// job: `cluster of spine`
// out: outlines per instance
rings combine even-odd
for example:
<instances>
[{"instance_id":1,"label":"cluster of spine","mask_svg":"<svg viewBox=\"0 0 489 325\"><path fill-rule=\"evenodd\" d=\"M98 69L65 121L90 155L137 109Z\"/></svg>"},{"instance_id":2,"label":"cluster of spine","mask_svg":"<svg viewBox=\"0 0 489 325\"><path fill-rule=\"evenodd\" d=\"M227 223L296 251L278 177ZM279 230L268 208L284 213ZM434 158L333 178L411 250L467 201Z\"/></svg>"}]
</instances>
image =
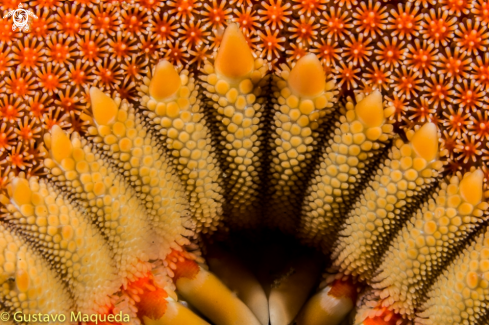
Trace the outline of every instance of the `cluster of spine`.
<instances>
[{"instance_id":1,"label":"cluster of spine","mask_svg":"<svg viewBox=\"0 0 489 325\"><path fill-rule=\"evenodd\" d=\"M362 185L366 183L375 164L392 135L393 128L391 124L386 123L386 119L393 113L393 107L383 108L382 95L377 90L364 98L358 97L356 106L351 100L346 103L339 121L335 122L335 127L320 158L311 181L306 191L304 202L302 203L301 222L299 237L307 243L316 246L321 246L324 251L329 251L336 239L338 231L343 223L349 209L360 192Z\"/></svg>"},{"instance_id":2,"label":"cluster of spine","mask_svg":"<svg viewBox=\"0 0 489 325\"><path fill-rule=\"evenodd\" d=\"M298 224L298 217L300 210L301 196L311 171L313 159L320 144L320 136L324 129L327 116L333 112L333 104L335 100L335 85L334 80L327 80L322 67L320 63L314 55L310 54L301 59L291 69L286 65L282 65L282 70L275 75L272 84L273 97L272 101L273 107L269 144L270 152L269 156L270 164L268 172L268 200L265 212L271 225L289 233L293 232Z\"/></svg>"},{"instance_id":3,"label":"cluster of spine","mask_svg":"<svg viewBox=\"0 0 489 325\"><path fill-rule=\"evenodd\" d=\"M221 164L225 175L223 187L226 199L225 213L233 227L248 228L256 226L260 219L262 202L260 201L263 173L264 119L264 104L263 91L266 86L264 78L269 69L263 58L253 59L252 53L237 25L232 25L226 29L223 45L219 49L218 55L214 64L207 63L203 68L204 93L208 98L207 106L213 111L216 118L215 133L218 142L222 149L220 156Z\"/></svg>"},{"instance_id":4,"label":"cluster of spine","mask_svg":"<svg viewBox=\"0 0 489 325\"><path fill-rule=\"evenodd\" d=\"M55 127L49 140L50 158L45 158L45 165L49 170L49 178L60 188L79 204L83 213L89 216L101 232L113 253L118 275L124 281L131 280L140 276L151 270L151 266L148 262L150 258L154 259L159 256L160 240L151 229L146 211L139 201L135 192L108 162L101 157L92 147L88 141L75 135L70 138L59 128Z\"/></svg>"},{"instance_id":5,"label":"cluster of spine","mask_svg":"<svg viewBox=\"0 0 489 325\"><path fill-rule=\"evenodd\" d=\"M473 324L483 324L487 322L488 308L487 309L489 290L489 233L486 228L483 233L479 234L460 254L454 261L450 263L442 274L436 281L432 287L428 295L429 299L420 308L422 311L416 319L416 324L423 325L460 324L466 325Z\"/></svg>"},{"instance_id":6,"label":"cluster of spine","mask_svg":"<svg viewBox=\"0 0 489 325\"><path fill-rule=\"evenodd\" d=\"M9 189L11 193L10 202L6 204L6 212L2 219L30 242L51 265L52 269L66 282L75 300L77 309L84 313L106 313L108 308L113 303L108 298L118 290L123 282L117 280L115 267L112 257L112 253L101 236L89 220L64 198L62 193L46 182L32 177L29 181L23 178L13 179Z\"/></svg>"},{"instance_id":7,"label":"cluster of spine","mask_svg":"<svg viewBox=\"0 0 489 325\"><path fill-rule=\"evenodd\" d=\"M222 221L222 200L223 196L220 181L221 172L213 149L211 135L206 123L195 79L186 69L178 73L170 62L163 61L156 66L151 78L146 77L140 89L142 97L140 104L145 109L149 121L159 130L161 139L169 153L185 187L189 199L191 212L196 221L196 230L203 233L215 231Z\"/></svg>"},{"instance_id":8,"label":"cluster of spine","mask_svg":"<svg viewBox=\"0 0 489 325\"><path fill-rule=\"evenodd\" d=\"M40 314L64 315L68 320L69 313L74 306L72 299L66 292L63 285L59 280L57 274L50 269L48 264L31 249L13 230L6 227L2 224L0 228L0 311L13 315L17 312L27 315ZM53 322L53 324L66 324L63 322Z\"/></svg>"},{"instance_id":9,"label":"cluster of spine","mask_svg":"<svg viewBox=\"0 0 489 325\"><path fill-rule=\"evenodd\" d=\"M419 307L423 297L429 289L429 285L438 274L447 261L456 253L470 234L475 231L482 222L487 219L486 210L488 206L487 202L483 202L483 172L479 170L466 173L462 179L461 175L455 176L442 183L439 189L418 211L409 221L391 244L375 277L371 281L373 286L382 300L382 306L390 308L401 314L413 315L415 308Z\"/></svg>"},{"instance_id":10,"label":"cluster of spine","mask_svg":"<svg viewBox=\"0 0 489 325\"><path fill-rule=\"evenodd\" d=\"M438 158L438 132L434 123L427 123L416 131L408 133L409 143L405 143L398 137L388 153L388 157L382 161L377 171L372 175L372 179L350 211L334 247L332 256L334 263L343 272L357 276L361 279L368 279L376 268L392 237L400 228L409 216L412 211L431 187L441 171L443 164Z\"/></svg>"},{"instance_id":11,"label":"cluster of spine","mask_svg":"<svg viewBox=\"0 0 489 325\"><path fill-rule=\"evenodd\" d=\"M180 180L168 156L163 150L151 132L145 125L143 118L126 101L122 102L119 98L112 99L97 89L91 89L92 110L95 116L87 133L96 146L110 157L117 167L120 173L132 187L145 208L152 227L160 238L164 241L164 247L160 249L163 256L170 253L170 248L176 249L189 243L185 236L193 233L185 229L185 225L190 226L187 200Z\"/></svg>"}]
</instances>

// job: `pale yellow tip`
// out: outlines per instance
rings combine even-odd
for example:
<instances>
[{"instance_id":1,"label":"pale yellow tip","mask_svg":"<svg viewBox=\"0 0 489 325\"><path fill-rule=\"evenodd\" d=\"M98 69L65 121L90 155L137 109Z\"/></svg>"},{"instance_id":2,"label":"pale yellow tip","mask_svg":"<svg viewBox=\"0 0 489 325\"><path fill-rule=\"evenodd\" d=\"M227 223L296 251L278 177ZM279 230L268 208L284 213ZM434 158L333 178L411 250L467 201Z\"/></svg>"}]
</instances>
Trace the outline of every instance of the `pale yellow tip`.
<instances>
[{"instance_id":1,"label":"pale yellow tip","mask_svg":"<svg viewBox=\"0 0 489 325\"><path fill-rule=\"evenodd\" d=\"M463 180L460 183L460 192L464 200L470 204L475 205L481 202L483 194L483 182L484 176L483 172L479 169L471 173L467 172L464 176Z\"/></svg>"},{"instance_id":2,"label":"pale yellow tip","mask_svg":"<svg viewBox=\"0 0 489 325\"><path fill-rule=\"evenodd\" d=\"M241 78L247 76L253 71L254 63L252 52L237 24L230 24L225 31L221 45L219 49L215 63L215 68L218 74L222 75L228 78Z\"/></svg>"},{"instance_id":3,"label":"pale yellow tip","mask_svg":"<svg viewBox=\"0 0 489 325\"><path fill-rule=\"evenodd\" d=\"M384 114L383 109L382 96L379 91L375 90L356 105L355 111L359 119L369 128L373 127L377 127L382 125L384 120Z\"/></svg>"},{"instance_id":4,"label":"pale yellow tip","mask_svg":"<svg viewBox=\"0 0 489 325\"><path fill-rule=\"evenodd\" d=\"M22 178L15 178L12 182L12 199L19 207L25 204L26 204L30 203L31 197L31 192L28 181L26 179Z\"/></svg>"},{"instance_id":5,"label":"pale yellow tip","mask_svg":"<svg viewBox=\"0 0 489 325\"><path fill-rule=\"evenodd\" d=\"M154 75L151 81L149 86L149 90L150 96L159 101L164 100L172 96L177 92L181 85L181 80L179 75L172 64L166 60L163 60L156 66Z\"/></svg>"},{"instance_id":6,"label":"pale yellow tip","mask_svg":"<svg viewBox=\"0 0 489 325\"><path fill-rule=\"evenodd\" d=\"M416 153L421 157L428 161L432 161L437 157L438 153L438 143L437 128L434 123L427 123L415 132L411 141L413 147Z\"/></svg>"},{"instance_id":7,"label":"pale yellow tip","mask_svg":"<svg viewBox=\"0 0 489 325\"><path fill-rule=\"evenodd\" d=\"M96 87L92 87L90 90L90 96L92 109L94 118L97 124L102 125L106 125L115 120L115 118L118 112L118 106L115 101Z\"/></svg>"},{"instance_id":8,"label":"pale yellow tip","mask_svg":"<svg viewBox=\"0 0 489 325\"><path fill-rule=\"evenodd\" d=\"M300 96L315 97L324 91L326 83L326 76L319 60L314 54L307 54L299 60L290 72L289 81L289 86L294 92Z\"/></svg>"},{"instance_id":9,"label":"pale yellow tip","mask_svg":"<svg viewBox=\"0 0 489 325\"><path fill-rule=\"evenodd\" d=\"M61 129L58 125L54 125L52 128L51 146L51 150L52 156L55 161L59 163L64 159L70 157L73 149L72 144L68 136Z\"/></svg>"}]
</instances>

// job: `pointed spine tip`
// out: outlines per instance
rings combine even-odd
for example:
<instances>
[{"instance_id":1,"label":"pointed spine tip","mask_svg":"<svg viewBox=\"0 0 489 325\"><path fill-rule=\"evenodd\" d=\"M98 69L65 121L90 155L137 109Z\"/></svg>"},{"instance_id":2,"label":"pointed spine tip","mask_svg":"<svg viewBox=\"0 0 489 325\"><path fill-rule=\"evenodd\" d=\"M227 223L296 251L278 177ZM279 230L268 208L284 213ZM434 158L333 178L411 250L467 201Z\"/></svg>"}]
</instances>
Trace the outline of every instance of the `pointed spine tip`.
<instances>
[{"instance_id":1,"label":"pointed spine tip","mask_svg":"<svg viewBox=\"0 0 489 325\"><path fill-rule=\"evenodd\" d=\"M57 124L52 127L51 146L51 153L53 158L57 163L61 163L62 160L71 156L73 148L71 141L65 133Z\"/></svg>"},{"instance_id":2,"label":"pointed spine tip","mask_svg":"<svg viewBox=\"0 0 489 325\"><path fill-rule=\"evenodd\" d=\"M460 183L460 192L464 200L472 205L476 205L480 203L482 199L483 195L483 184L484 176L483 172L479 169L478 169L473 172L467 172Z\"/></svg>"},{"instance_id":3,"label":"pointed spine tip","mask_svg":"<svg viewBox=\"0 0 489 325\"><path fill-rule=\"evenodd\" d=\"M360 120L369 128L381 126L384 122L384 113L383 108L382 95L379 91L375 90L370 94L360 101L355 107L355 111Z\"/></svg>"},{"instance_id":4,"label":"pointed spine tip","mask_svg":"<svg viewBox=\"0 0 489 325\"><path fill-rule=\"evenodd\" d=\"M233 23L228 26L225 31L221 45L218 51L215 63L215 68L217 73L225 77L233 79L239 79L248 76L254 69L254 61L253 54L237 24Z\"/></svg>"},{"instance_id":5,"label":"pointed spine tip","mask_svg":"<svg viewBox=\"0 0 489 325\"><path fill-rule=\"evenodd\" d=\"M90 97L92 110L95 121L98 125L105 125L109 124L114 121L118 111L118 106L115 101L99 89L95 87L90 87Z\"/></svg>"},{"instance_id":6,"label":"pointed spine tip","mask_svg":"<svg viewBox=\"0 0 489 325\"><path fill-rule=\"evenodd\" d=\"M152 79L149 86L149 93L151 97L158 101L162 101L174 96L181 86L181 80L179 75L175 68L171 63L166 60L161 60L157 65Z\"/></svg>"},{"instance_id":7,"label":"pointed spine tip","mask_svg":"<svg viewBox=\"0 0 489 325\"><path fill-rule=\"evenodd\" d=\"M417 155L429 162L433 161L438 155L439 148L438 145L438 134L436 124L429 122L424 125L419 129L415 132L411 140L412 145Z\"/></svg>"},{"instance_id":8,"label":"pointed spine tip","mask_svg":"<svg viewBox=\"0 0 489 325\"><path fill-rule=\"evenodd\" d=\"M27 204L30 203L31 196L31 192L30 187L28 181L24 178L17 177L12 180L12 199L19 207L23 205L23 204Z\"/></svg>"},{"instance_id":9,"label":"pointed spine tip","mask_svg":"<svg viewBox=\"0 0 489 325\"><path fill-rule=\"evenodd\" d=\"M288 81L290 87L294 92L300 96L309 97L314 97L320 94L325 90L326 84L326 77L322 66L316 55L309 53L297 61L296 65L292 69Z\"/></svg>"}]
</instances>

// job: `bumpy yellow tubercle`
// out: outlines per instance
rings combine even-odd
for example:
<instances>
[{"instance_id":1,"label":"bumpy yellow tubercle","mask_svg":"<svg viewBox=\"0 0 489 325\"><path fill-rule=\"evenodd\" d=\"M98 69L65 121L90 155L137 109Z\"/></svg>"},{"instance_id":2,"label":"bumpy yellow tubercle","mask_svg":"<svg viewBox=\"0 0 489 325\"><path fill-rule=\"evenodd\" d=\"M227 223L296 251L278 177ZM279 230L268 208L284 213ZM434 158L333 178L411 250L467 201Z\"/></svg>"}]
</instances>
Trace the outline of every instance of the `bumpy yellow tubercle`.
<instances>
[{"instance_id":1,"label":"bumpy yellow tubercle","mask_svg":"<svg viewBox=\"0 0 489 325\"><path fill-rule=\"evenodd\" d=\"M58 137L68 137L58 126L54 126L51 138L51 148L44 163L49 171L48 177L56 184L64 188L85 211L100 230L113 252L119 277L124 280L137 278L137 276L150 270L151 266L148 262L150 258L156 258L158 254L158 249L161 244L150 228L149 219L135 192L124 180L91 146L88 141L73 135L70 142L59 141ZM61 144L71 147L69 156L65 157L60 161L51 158Z\"/></svg>"},{"instance_id":2,"label":"bumpy yellow tubercle","mask_svg":"<svg viewBox=\"0 0 489 325\"><path fill-rule=\"evenodd\" d=\"M225 209L230 225L241 228L255 227L260 220L260 203L263 172L262 167L264 138L263 103L261 98L263 79L268 69L263 59L259 58L254 60L250 49L237 25L233 23L227 27L213 66L209 63L204 66L203 71L206 75L200 77L204 82L205 94L209 99L208 103L209 109L213 111L217 121L214 135L218 140L223 151L219 156L223 170L227 176L223 184L227 205Z\"/></svg>"},{"instance_id":3,"label":"bumpy yellow tubercle","mask_svg":"<svg viewBox=\"0 0 489 325\"><path fill-rule=\"evenodd\" d=\"M184 224L190 225L188 206L184 190L178 175L169 158L141 118L127 102L121 102L118 98L114 100L97 89L92 87L91 92L99 93L97 97L91 96L92 103L91 107L94 115L94 124L88 130L88 135L96 145L112 159L120 172L135 190L139 198L143 203L151 222L152 227L164 242L163 253L169 254L171 248L179 249L178 245L184 245L189 243L183 235L192 235L191 231L185 229ZM113 116L108 123L98 119L96 112L104 110L108 102L116 108Z\"/></svg>"},{"instance_id":4,"label":"bumpy yellow tubercle","mask_svg":"<svg viewBox=\"0 0 489 325\"><path fill-rule=\"evenodd\" d=\"M190 209L196 221L196 232L212 232L220 225L222 218L222 203L223 199L221 185L218 181L218 177L221 173L212 148L210 133L206 125L196 83L193 77L185 70L179 73L170 63L163 61L157 65L153 74L143 79L144 83L140 88L142 97L141 104L147 111L148 122L153 124L161 135L161 139L170 155L184 185L190 202Z\"/></svg>"},{"instance_id":5,"label":"bumpy yellow tubercle","mask_svg":"<svg viewBox=\"0 0 489 325\"><path fill-rule=\"evenodd\" d=\"M289 233L293 232L297 226L300 204L297 193L304 191L306 185L304 181L309 173L313 159L313 152L317 148L320 135L323 131L327 115L333 111L332 107L335 100L334 80L327 81L321 64L315 55L309 54L300 59L291 70L286 64L281 66L282 70L273 78L273 116L270 143L271 155L270 169L266 172L269 179L269 190L265 215L270 218L271 227L277 227L283 231Z\"/></svg>"},{"instance_id":6,"label":"bumpy yellow tubercle","mask_svg":"<svg viewBox=\"0 0 489 325\"><path fill-rule=\"evenodd\" d=\"M421 200L427 189L431 187L441 171L443 164L438 158L438 133L436 127L433 123L427 123L414 132L410 132L406 135L412 142L405 144L401 139L397 139L388 154L388 158L384 160L366 189L365 189L349 214L344 229L339 233L339 238L334 247L332 256L340 270L348 274L358 275L362 279L368 279L379 263L383 253L387 247L391 235L400 228L409 216L413 207Z\"/></svg>"},{"instance_id":7,"label":"bumpy yellow tubercle","mask_svg":"<svg viewBox=\"0 0 489 325\"><path fill-rule=\"evenodd\" d=\"M420 308L419 317L415 320L415 324L420 325L439 325L478 324L482 320L487 320L488 314L488 310L486 306L489 293L489 232L485 226L484 232L477 236L475 240L467 247L463 250L455 260L449 264L445 271L439 276L428 292L428 299Z\"/></svg>"},{"instance_id":8,"label":"bumpy yellow tubercle","mask_svg":"<svg viewBox=\"0 0 489 325\"><path fill-rule=\"evenodd\" d=\"M403 228L391 245L378 271L378 275L372 279L373 287L377 289L377 293L383 301L382 305L402 314L412 315L428 289L425 284L431 282L446 263L459 249L468 236L477 229L480 223L487 219L486 210L489 205L485 202L481 202L484 176L481 170L465 173L462 180L461 175L451 177L449 181L443 182L437 193L428 201L418 211Z\"/></svg>"},{"instance_id":9,"label":"bumpy yellow tubercle","mask_svg":"<svg viewBox=\"0 0 489 325\"><path fill-rule=\"evenodd\" d=\"M41 314L57 315L65 316L65 319L69 320L70 312L75 310L75 306L71 298L66 292L63 283L59 280L58 276L36 252L14 232L0 225L0 301L2 301L2 306L1 310L8 313L12 317L17 312L24 315ZM69 322L62 322L58 320L50 323L52 324L66 324Z\"/></svg>"},{"instance_id":10,"label":"bumpy yellow tubercle","mask_svg":"<svg viewBox=\"0 0 489 325\"><path fill-rule=\"evenodd\" d=\"M92 225L91 221L66 200L60 192L44 181L39 181L35 178L26 179L17 177L13 179L9 189L12 193L11 202L6 208L9 213L4 219L24 236L29 239L48 261L70 288L74 298L77 309L84 313L103 313L105 308L111 304L110 296L120 289L123 281L117 281L115 265L110 249L106 246L103 238ZM20 199L18 194L21 190L23 194Z\"/></svg>"},{"instance_id":11,"label":"bumpy yellow tubercle","mask_svg":"<svg viewBox=\"0 0 489 325\"><path fill-rule=\"evenodd\" d=\"M321 247L326 252L330 251L354 199L359 195L369 176L373 164L379 157L393 133L393 125L386 123L386 119L392 111L391 106L384 109L381 92L375 91L364 98L358 96L356 106L350 99L342 110L343 114L332 131L326 148L320 158L312 179L307 189L302 208L301 225L299 229L299 235L306 243ZM363 170L368 171L362 174Z\"/></svg>"}]
</instances>

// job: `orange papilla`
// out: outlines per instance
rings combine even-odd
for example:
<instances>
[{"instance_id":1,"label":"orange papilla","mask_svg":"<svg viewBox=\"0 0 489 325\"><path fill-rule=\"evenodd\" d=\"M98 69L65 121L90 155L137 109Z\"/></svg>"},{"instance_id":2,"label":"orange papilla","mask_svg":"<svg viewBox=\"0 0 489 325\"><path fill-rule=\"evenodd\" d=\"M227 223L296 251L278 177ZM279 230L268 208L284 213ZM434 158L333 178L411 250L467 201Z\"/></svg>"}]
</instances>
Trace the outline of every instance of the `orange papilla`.
<instances>
[{"instance_id":1,"label":"orange papilla","mask_svg":"<svg viewBox=\"0 0 489 325\"><path fill-rule=\"evenodd\" d=\"M387 308L382 308L383 310L382 314L379 315L372 318L368 318L363 321L363 325L396 325L398 321L402 319L402 317L398 314L386 309Z\"/></svg>"},{"instance_id":2,"label":"orange papilla","mask_svg":"<svg viewBox=\"0 0 489 325\"><path fill-rule=\"evenodd\" d=\"M196 275L197 275L199 271L199 267L195 261L185 259L184 261L180 261L176 263L175 263L177 267L175 271L174 272L175 276L174 274L173 280L176 281L181 277L190 279L194 279Z\"/></svg>"},{"instance_id":3,"label":"orange papilla","mask_svg":"<svg viewBox=\"0 0 489 325\"><path fill-rule=\"evenodd\" d=\"M357 295L357 286L354 284L349 280L344 281L339 279L337 280L336 280L332 283L330 291L329 290L328 295L338 298L340 298L344 297L349 298L354 302L356 301Z\"/></svg>"},{"instance_id":4,"label":"orange papilla","mask_svg":"<svg viewBox=\"0 0 489 325\"><path fill-rule=\"evenodd\" d=\"M172 250L172 252L168 255L166 259L170 264L170 266L174 273L173 280L175 282L180 278L194 279L199 272L199 266L195 261L188 258L184 256L184 253L178 251Z\"/></svg>"},{"instance_id":5,"label":"orange papilla","mask_svg":"<svg viewBox=\"0 0 489 325\"><path fill-rule=\"evenodd\" d=\"M151 319L156 320L162 318L166 311L167 307L167 300L168 294L162 289L157 288L155 291L149 291L144 294L140 296L140 301L135 305L138 309L137 315L141 320L145 316Z\"/></svg>"},{"instance_id":6,"label":"orange papilla","mask_svg":"<svg viewBox=\"0 0 489 325\"><path fill-rule=\"evenodd\" d=\"M144 316L156 320L162 318L167 309L167 299L168 295L166 291L155 284L151 275L147 276L129 284L128 290L137 291L139 300L135 305L138 309L137 314L138 318L142 320Z\"/></svg>"}]
</instances>

